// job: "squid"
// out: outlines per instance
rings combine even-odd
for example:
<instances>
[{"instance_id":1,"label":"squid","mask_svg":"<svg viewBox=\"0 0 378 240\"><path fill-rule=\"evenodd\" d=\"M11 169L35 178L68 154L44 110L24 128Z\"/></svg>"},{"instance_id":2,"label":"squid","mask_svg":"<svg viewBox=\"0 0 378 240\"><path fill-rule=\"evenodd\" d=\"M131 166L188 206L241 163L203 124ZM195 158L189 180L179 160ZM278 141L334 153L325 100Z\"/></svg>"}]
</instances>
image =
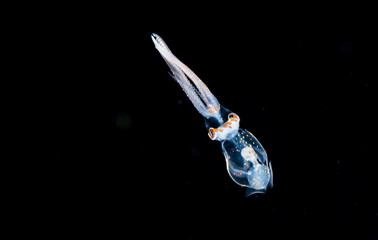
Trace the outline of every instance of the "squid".
<instances>
[{"instance_id":1,"label":"squid","mask_svg":"<svg viewBox=\"0 0 378 240\"><path fill-rule=\"evenodd\" d=\"M171 71L171 75L181 87L198 112L203 116L208 133L209 139L221 142L221 146L226 162L227 171L232 180L237 184L246 188L246 197L256 193L265 193L267 189L273 187L273 173L271 164L268 160L267 154L263 147L254 135L246 130L239 128L240 122L240 117L235 113L222 106L201 79L174 55L160 36L152 32L151 37L155 47L168 66Z\"/></svg>"}]
</instances>

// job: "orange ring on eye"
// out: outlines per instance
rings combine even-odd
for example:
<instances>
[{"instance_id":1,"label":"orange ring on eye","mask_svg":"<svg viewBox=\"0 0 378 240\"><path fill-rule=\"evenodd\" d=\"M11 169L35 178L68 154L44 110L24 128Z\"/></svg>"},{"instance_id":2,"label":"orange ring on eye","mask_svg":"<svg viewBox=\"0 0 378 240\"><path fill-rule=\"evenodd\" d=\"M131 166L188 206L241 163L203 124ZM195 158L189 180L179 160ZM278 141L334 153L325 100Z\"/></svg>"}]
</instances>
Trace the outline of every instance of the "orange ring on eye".
<instances>
[{"instance_id":1,"label":"orange ring on eye","mask_svg":"<svg viewBox=\"0 0 378 240\"><path fill-rule=\"evenodd\" d=\"M239 119L238 115L237 115L234 113L230 113L228 116L229 119L234 120L232 119L238 120Z\"/></svg>"},{"instance_id":2,"label":"orange ring on eye","mask_svg":"<svg viewBox=\"0 0 378 240\"><path fill-rule=\"evenodd\" d=\"M211 140L214 140L216 137L216 133L218 130L219 129L209 128L208 135Z\"/></svg>"}]
</instances>

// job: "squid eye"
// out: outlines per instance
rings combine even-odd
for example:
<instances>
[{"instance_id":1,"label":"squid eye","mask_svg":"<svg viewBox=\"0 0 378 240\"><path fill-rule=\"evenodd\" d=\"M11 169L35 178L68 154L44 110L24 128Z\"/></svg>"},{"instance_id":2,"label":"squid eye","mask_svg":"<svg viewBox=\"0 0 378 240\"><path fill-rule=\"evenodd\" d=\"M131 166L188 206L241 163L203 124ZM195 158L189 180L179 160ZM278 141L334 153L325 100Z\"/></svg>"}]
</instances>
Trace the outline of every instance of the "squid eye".
<instances>
[{"instance_id":1,"label":"squid eye","mask_svg":"<svg viewBox=\"0 0 378 240\"><path fill-rule=\"evenodd\" d=\"M216 129L210 127L208 133L209 138L212 140L213 140L217 137L216 136L217 129Z\"/></svg>"},{"instance_id":2,"label":"squid eye","mask_svg":"<svg viewBox=\"0 0 378 240\"><path fill-rule=\"evenodd\" d=\"M232 119L239 120L239 119L238 115L234 113L230 113L228 116L228 119L231 120Z\"/></svg>"}]
</instances>

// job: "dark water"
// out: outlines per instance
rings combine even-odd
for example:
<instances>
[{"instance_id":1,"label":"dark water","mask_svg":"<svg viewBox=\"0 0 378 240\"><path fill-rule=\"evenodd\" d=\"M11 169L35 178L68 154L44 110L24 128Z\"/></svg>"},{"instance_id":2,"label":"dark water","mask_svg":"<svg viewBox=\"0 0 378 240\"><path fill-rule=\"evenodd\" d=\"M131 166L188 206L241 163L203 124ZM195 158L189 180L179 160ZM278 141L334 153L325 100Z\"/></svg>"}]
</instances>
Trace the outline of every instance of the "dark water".
<instances>
[{"instance_id":1,"label":"dark water","mask_svg":"<svg viewBox=\"0 0 378 240\"><path fill-rule=\"evenodd\" d=\"M58 10L34 16L35 21L16 21L33 43L25 48L38 57L34 70L36 93L45 141L43 151L51 162L41 170L48 173L41 186L41 196L50 196L41 203L42 214L50 224L56 236L78 229L82 235L127 236L136 234L179 239L212 239L220 237L256 239L260 238L327 236L357 236L361 239L374 239L377 235L378 218L377 147L377 39L368 13L354 11L349 15L335 10L311 16L304 12L294 16L285 11L273 11L224 6L220 9L191 7L187 12L164 7L147 10L125 7L118 9L88 6L78 9ZM152 32L159 34L167 43L175 55L191 68L207 85L222 105L238 114L241 119L241 127L252 132L266 149L274 170L274 187L265 194L245 198L243 189L234 183L227 174L220 144L209 139L202 119L178 85L168 74L168 68L154 47L150 38Z\"/></svg>"}]
</instances>

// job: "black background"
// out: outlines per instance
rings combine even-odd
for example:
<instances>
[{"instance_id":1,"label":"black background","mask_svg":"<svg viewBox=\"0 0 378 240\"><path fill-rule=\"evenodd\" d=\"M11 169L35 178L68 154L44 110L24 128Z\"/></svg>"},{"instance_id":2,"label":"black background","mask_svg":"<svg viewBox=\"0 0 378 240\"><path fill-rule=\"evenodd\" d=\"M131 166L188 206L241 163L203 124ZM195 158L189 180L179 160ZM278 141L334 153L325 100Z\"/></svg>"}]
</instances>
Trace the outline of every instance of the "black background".
<instances>
[{"instance_id":1,"label":"black background","mask_svg":"<svg viewBox=\"0 0 378 240\"><path fill-rule=\"evenodd\" d=\"M33 213L27 221L34 222L37 217L43 219L38 230L49 229L54 236L76 232L83 236L90 234L106 236L172 237L176 239L211 239L225 236L230 238L325 237L342 237L356 234L360 240L377 238L378 208L376 165L377 157L377 104L377 39L373 16L366 7L359 9L352 5L347 8L322 6L319 10L309 6L220 6L185 5L107 6L93 5L83 6L34 6L26 15L18 13L8 19L13 33L11 37L15 61L20 61L28 67L15 69L13 80L32 96L22 102L24 110L31 109L31 117L36 123L37 136L43 140L37 145L41 157L29 164L38 167L37 184L25 184L26 200ZM203 120L178 85L167 73L169 69L154 47L150 37L151 32L159 33L177 57L191 68L207 85L222 105L241 116L241 127L252 132L265 147L274 170L274 187L265 194L244 198L244 189L235 184L228 175L219 142L212 142L208 137ZM29 76L25 81L18 78L23 74Z\"/></svg>"}]
</instances>

